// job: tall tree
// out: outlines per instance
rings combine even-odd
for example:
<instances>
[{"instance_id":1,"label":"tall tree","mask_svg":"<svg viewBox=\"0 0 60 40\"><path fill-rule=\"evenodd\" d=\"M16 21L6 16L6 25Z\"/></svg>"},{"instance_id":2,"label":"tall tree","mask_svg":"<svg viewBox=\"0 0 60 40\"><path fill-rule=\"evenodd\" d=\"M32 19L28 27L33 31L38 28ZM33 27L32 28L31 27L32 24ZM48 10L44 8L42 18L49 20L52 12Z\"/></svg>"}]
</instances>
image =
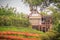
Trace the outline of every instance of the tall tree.
<instances>
[{"instance_id":1,"label":"tall tree","mask_svg":"<svg viewBox=\"0 0 60 40\"><path fill-rule=\"evenodd\" d=\"M30 10L34 10L32 9L35 8L37 9L37 6L40 6L41 8L41 10L47 7L52 3L57 4L57 8L58 6L60 9L60 5L58 4L60 4L60 0L23 0L24 2L29 4Z\"/></svg>"},{"instance_id":2,"label":"tall tree","mask_svg":"<svg viewBox=\"0 0 60 40\"><path fill-rule=\"evenodd\" d=\"M23 0L24 2L29 4L30 10L33 10L35 8L37 11L37 6L38 6L45 0Z\"/></svg>"}]
</instances>

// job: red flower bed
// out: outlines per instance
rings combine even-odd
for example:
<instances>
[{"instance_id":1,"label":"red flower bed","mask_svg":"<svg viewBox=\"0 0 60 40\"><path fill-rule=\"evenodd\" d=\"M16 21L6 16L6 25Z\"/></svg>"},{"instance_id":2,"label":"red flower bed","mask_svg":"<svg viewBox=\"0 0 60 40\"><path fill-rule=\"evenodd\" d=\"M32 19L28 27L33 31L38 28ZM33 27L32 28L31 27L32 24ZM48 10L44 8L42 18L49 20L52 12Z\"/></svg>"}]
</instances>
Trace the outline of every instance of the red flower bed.
<instances>
[{"instance_id":1,"label":"red flower bed","mask_svg":"<svg viewBox=\"0 0 60 40\"><path fill-rule=\"evenodd\" d=\"M8 31L6 32L0 32L0 35L8 35L15 34L20 35L21 34L27 36L35 36L39 37L41 35L37 34L33 34L25 32L13 32L9 31L11 32Z\"/></svg>"},{"instance_id":2,"label":"red flower bed","mask_svg":"<svg viewBox=\"0 0 60 40\"><path fill-rule=\"evenodd\" d=\"M26 32L17 32L8 31L4 32L0 32L0 39L3 38L1 39L6 39L10 40L11 39L16 40L14 39L19 40L38 40L35 38L22 38L18 36L10 36L13 35L21 35L30 36L34 36L39 37L41 35L37 34L33 34Z\"/></svg>"},{"instance_id":3,"label":"red flower bed","mask_svg":"<svg viewBox=\"0 0 60 40\"><path fill-rule=\"evenodd\" d=\"M12 39L21 40L38 40L35 38L23 38L15 36L8 36L0 35L0 39L10 39L8 40Z\"/></svg>"}]
</instances>

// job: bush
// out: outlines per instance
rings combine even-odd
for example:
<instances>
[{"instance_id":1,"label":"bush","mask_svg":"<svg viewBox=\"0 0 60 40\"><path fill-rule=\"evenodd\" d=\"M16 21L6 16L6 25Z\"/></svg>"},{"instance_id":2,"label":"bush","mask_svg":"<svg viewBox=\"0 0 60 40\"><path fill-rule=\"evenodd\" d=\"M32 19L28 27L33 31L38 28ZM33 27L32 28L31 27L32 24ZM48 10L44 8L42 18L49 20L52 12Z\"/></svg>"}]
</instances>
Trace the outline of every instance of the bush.
<instances>
[{"instance_id":1,"label":"bush","mask_svg":"<svg viewBox=\"0 0 60 40\"><path fill-rule=\"evenodd\" d=\"M20 28L20 26L24 27L28 27L29 25L29 23L28 18L24 18L28 15L22 13L18 14L20 13L15 13L14 8L6 8L2 7L1 9L0 7L0 26L19 26Z\"/></svg>"}]
</instances>

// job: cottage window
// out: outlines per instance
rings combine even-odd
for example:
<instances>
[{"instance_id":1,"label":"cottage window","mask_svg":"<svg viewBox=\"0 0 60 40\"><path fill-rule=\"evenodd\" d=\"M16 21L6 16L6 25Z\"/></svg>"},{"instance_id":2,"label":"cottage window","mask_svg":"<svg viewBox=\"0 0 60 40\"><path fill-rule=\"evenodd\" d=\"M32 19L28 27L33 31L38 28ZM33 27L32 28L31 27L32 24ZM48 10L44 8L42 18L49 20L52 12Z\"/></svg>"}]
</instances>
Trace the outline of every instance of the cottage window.
<instances>
[{"instance_id":1,"label":"cottage window","mask_svg":"<svg viewBox=\"0 0 60 40\"><path fill-rule=\"evenodd\" d=\"M42 24L45 24L45 18L42 18Z\"/></svg>"}]
</instances>

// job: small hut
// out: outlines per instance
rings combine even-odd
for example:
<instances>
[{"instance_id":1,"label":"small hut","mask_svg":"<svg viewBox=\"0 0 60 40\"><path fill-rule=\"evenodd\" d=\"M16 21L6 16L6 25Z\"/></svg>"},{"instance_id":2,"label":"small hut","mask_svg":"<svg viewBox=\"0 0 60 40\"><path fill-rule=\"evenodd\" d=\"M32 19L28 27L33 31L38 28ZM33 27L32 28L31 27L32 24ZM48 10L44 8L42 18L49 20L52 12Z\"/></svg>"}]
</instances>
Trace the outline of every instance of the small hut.
<instances>
[{"instance_id":1,"label":"small hut","mask_svg":"<svg viewBox=\"0 0 60 40\"><path fill-rule=\"evenodd\" d=\"M39 14L37 10L32 10L29 16L29 21L32 26L33 29L39 30L45 32L51 29L52 27L52 20L51 16L44 16L40 14Z\"/></svg>"}]
</instances>

